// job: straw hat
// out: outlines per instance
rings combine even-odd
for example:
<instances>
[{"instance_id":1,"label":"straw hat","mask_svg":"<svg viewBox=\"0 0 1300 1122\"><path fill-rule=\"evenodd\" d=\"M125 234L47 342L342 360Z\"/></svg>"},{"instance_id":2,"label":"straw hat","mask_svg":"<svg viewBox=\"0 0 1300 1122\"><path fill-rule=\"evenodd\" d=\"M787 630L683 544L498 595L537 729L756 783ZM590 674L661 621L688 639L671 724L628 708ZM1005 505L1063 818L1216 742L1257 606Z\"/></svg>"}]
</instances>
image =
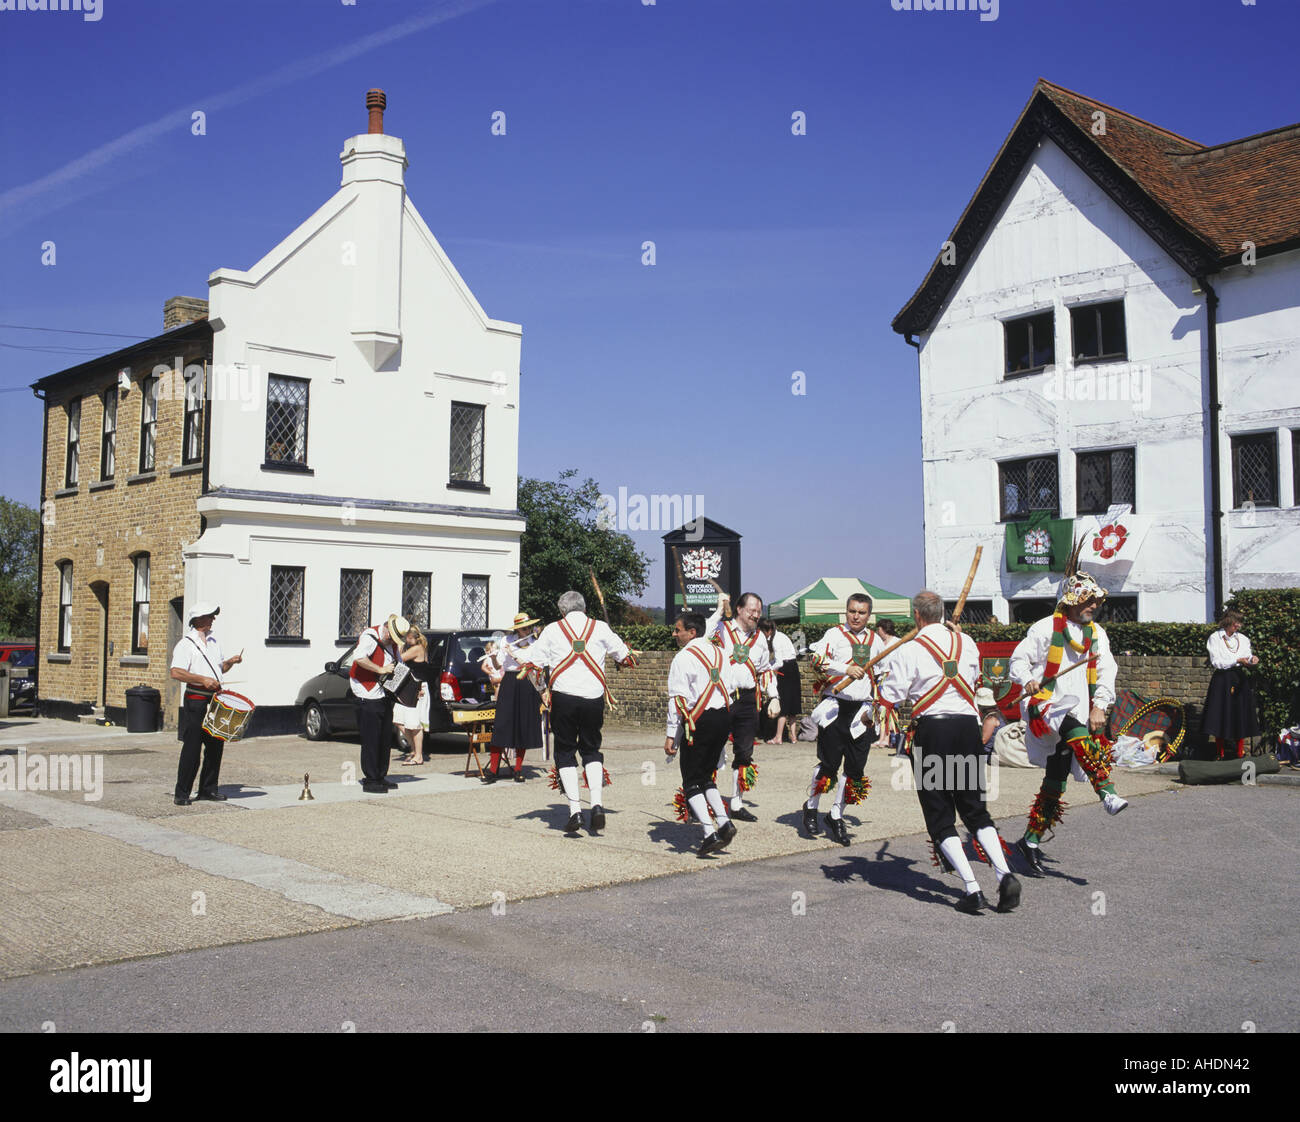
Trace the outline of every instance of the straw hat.
<instances>
[{"instance_id":1,"label":"straw hat","mask_svg":"<svg viewBox=\"0 0 1300 1122\"><path fill-rule=\"evenodd\" d=\"M388 618L386 624L390 636L395 642L404 643L408 633L412 628L411 622L404 617L393 613Z\"/></svg>"},{"instance_id":2,"label":"straw hat","mask_svg":"<svg viewBox=\"0 0 1300 1122\"><path fill-rule=\"evenodd\" d=\"M517 630L526 627L532 626L540 622L537 618L529 618L525 612L518 612L514 617L511 626L511 630Z\"/></svg>"}]
</instances>

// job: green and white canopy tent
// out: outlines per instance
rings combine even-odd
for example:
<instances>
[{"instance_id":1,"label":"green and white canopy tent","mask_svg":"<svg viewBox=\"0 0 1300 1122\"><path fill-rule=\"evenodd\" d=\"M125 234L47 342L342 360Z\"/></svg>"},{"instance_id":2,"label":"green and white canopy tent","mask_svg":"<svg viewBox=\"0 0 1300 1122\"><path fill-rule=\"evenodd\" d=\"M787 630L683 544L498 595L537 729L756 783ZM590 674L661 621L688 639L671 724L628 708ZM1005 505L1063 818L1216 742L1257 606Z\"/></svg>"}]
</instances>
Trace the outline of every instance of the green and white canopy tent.
<instances>
[{"instance_id":1,"label":"green and white canopy tent","mask_svg":"<svg viewBox=\"0 0 1300 1122\"><path fill-rule=\"evenodd\" d=\"M871 622L889 618L897 624L905 623L911 619L911 598L882 589L858 578L841 578L825 577L769 606L766 614L775 622L794 622L832 626L844 621L845 602L851 594L861 592L871 597L873 609Z\"/></svg>"}]
</instances>

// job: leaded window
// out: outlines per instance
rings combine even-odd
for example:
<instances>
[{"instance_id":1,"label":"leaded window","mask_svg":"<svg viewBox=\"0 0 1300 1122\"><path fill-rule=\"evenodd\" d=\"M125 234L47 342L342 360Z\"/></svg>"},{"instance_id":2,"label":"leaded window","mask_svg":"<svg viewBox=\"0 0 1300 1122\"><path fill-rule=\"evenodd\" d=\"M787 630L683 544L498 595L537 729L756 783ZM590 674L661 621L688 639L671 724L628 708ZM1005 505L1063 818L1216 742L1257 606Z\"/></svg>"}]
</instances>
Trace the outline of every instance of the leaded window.
<instances>
[{"instance_id":1,"label":"leaded window","mask_svg":"<svg viewBox=\"0 0 1300 1122\"><path fill-rule=\"evenodd\" d=\"M143 474L155 471L159 379L151 374L143 379L142 388L139 472Z\"/></svg>"},{"instance_id":2,"label":"leaded window","mask_svg":"<svg viewBox=\"0 0 1300 1122\"><path fill-rule=\"evenodd\" d=\"M142 552L134 557L134 577L132 639L132 654L142 655L148 653L148 640L150 597L150 555Z\"/></svg>"},{"instance_id":3,"label":"leaded window","mask_svg":"<svg viewBox=\"0 0 1300 1122\"><path fill-rule=\"evenodd\" d=\"M1138 622L1138 596L1107 596L1101 603L1096 612L1095 617L1098 623L1128 622Z\"/></svg>"},{"instance_id":4,"label":"leaded window","mask_svg":"<svg viewBox=\"0 0 1300 1122\"><path fill-rule=\"evenodd\" d=\"M103 397L103 410L102 414L100 480L111 480L115 473L115 453L117 418L118 394L116 386L106 391Z\"/></svg>"},{"instance_id":5,"label":"leaded window","mask_svg":"<svg viewBox=\"0 0 1300 1122\"><path fill-rule=\"evenodd\" d=\"M964 624L984 624L997 622L994 616L991 600L966 600L960 622ZM951 618L956 606L956 600L944 602L945 618Z\"/></svg>"},{"instance_id":6,"label":"leaded window","mask_svg":"<svg viewBox=\"0 0 1300 1122\"><path fill-rule=\"evenodd\" d=\"M462 581L461 606L461 627L465 629L478 628L486 628L488 619L488 576L463 576Z\"/></svg>"},{"instance_id":7,"label":"leaded window","mask_svg":"<svg viewBox=\"0 0 1300 1122\"><path fill-rule=\"evenodd\" d=\"M372 570L341 569L340 575L338 638L351 640L357 638L369 624L371 605L371 592Z\"/></svg>"},{"instance_id":8,"label":"leaded window","mask_svg":"<svg viewBox=\"0 0 1300 1122\"><path fill-rule=\"evenodd\" d=\"M305 379L271 375L268 380L265 462L269 464L307 466L307 426L310 382Z\"/></svg>"},{"instance_id":9,"label":"leaded window","mask_svg":"<svg viewBox=\"0 0 1300 1122\"><path fill-rule=\"evenodd\" d=\"M1080 453L1077 458L1077 476L1078 484L1077 507L1078 514L1103 514L1113 505L1130 504L1136 512L1135 497L1135 451L1131 448L1096 452Z\"/></svg>"},{"instance_id":10,"label":"leaded window","mask_svg":"<svg viewBox=\"0 0 1300 1122\"><path fill-rule=\"evenodd\" d=\"M1272 506L1278 506L1277 469L1277 436L1270 432L1231 437L1234 495L1233 502L1234 508Z\"/></svg>"},{"instance_id":11,"label":"leaded window","mask_svg":"<svg viewBox=\"0 0 1300 1122\"><path fill-rule=\"evenodd\" d=\"M1052 615L1055 609L1055 602L1050 599L1021 599L1010 601L1009 605L1012 623L1032 623L1047 616Z\"/></svg>"},{"instance_id":12,"label":"leaded window","mask_svg":"<svg viewBox=\"0 0 1300 1122\"><path fill-rule=\"evenodd\" d=\"M1072 350L1076 363L1122 360L1127 357L1126 331L1123 300L1070 308L1073 341Z\"/></svg>"},{"instance_id":13,"label":"leaded window","mask_svg":"<svg viewBox=\"0 0 1300 1122\"><path fill-rule=\"evenodd\" d=\"M197 462L202 458L203 436L203 412L206 395L205 370L201 364L196 364L186 369L184 418L182 444L182 463L189 465Z\"/></svg>"},{"instance_id":14,"label":"leaded window","mask_svg":"<svg viewBox=\"0 0 1300 1122\"><path fill-rule=\"evenodd\" d=\"M1005 374L1010 375L1027 373L1043 369L1055 362L1054 341L1054 313L1050 311L1004 322L1005 364Z\"/></svg>"},{"instance_id":15,"label":"leaded window","mask_svg":"<svg viewBox=\"0 0 1300 1122\"><path fill-rule=\"evenodd\" d=\"M449 481L453 482L482 484L484 459L484 428L485 406L453 402L451 415Z\"/></svg>"},{"instance_id":16,"label":"leaded window","mask_svg":"<svg viewBox=\"0 0 1300 1122\"><path fill-rule=\"evenodd\" d=\"M303 612L305 577L305 568L293 566L271 566L270 585L268 638L277 639L292 638L299 639L303 637Z\"/></svg>"},{"instance_id":17,"label":"leaded window","mask_svg":"<svg viewBox=\"0 0 1300 1122\"><path fill-rule=\"evenodd\" d=\"M76 487L78 483L79 437L81 410L81 402L79 398L69 402L66 408L67 418L67 435L65 469L65 487L69 488Z\"/></svg>"},{"instance_id":18,"label":"leaded window","mask_svg":"<svg viewBox=\"0 0 1300 1122\"><path fill-rule=\"evenodd\" d=\"M1046 511L1056 516L1059 510L1059 494L1057 457L1053 455L999 463L999 489L1002 522L1024 518L1034 513Z\"/></svg>"},{"instance_id":19,"label":"leaded window","mask_svg":"<svg viewBox=\"0 0 1300 1122\"><path fill-rule=\"evenodd\" d=\"M404 617L423 630L428 628L431 596L431 573L413 572L403 572L402 584L401 612Z\"/></svg>"}]
</instances>

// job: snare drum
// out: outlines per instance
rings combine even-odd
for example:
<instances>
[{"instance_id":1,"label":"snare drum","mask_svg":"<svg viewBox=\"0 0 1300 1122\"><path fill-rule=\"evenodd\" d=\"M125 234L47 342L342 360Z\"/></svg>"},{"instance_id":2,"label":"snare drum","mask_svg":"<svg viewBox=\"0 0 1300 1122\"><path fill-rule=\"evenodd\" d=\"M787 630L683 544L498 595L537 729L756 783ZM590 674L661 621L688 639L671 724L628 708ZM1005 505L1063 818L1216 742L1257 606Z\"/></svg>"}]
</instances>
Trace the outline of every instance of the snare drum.
<instances>
[{"instance_id":1,"label":"snare drum","mask_svg":"<svg viewBox=\"0 0 1300 1122\"><path fill-rule=\"evenodd\" d=\"M255 708L254 704L250 699L232 691L222 690L215 694L209 704L203 723L203 730L214 738L229 742L241 738L245 731L248 720Z\"/></svg>"}]
</instances>

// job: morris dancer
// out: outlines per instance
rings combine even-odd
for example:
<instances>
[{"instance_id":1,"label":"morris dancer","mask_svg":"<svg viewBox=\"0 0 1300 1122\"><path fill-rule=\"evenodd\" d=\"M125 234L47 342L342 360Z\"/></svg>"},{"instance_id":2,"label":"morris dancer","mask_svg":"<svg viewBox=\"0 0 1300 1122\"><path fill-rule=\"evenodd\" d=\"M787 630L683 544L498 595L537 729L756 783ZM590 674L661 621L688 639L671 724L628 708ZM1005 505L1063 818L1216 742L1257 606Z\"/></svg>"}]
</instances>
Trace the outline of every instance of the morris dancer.
<instances>
[{"instance_id":1,"label":"morris dancer","mask_svg":"<svg viewBox=\"0 0 1300 1122\"><path fill-rule=\"evenodd\" d=\"M822 699L811 714L818 724L817 763L813 772L809 797L802 809L802 826L807 837L818 835L817 811L821 794L834 788L834 802L825 820L827 834L844 847L851 843L842 816L846 800L855 805L864 799L871 786L864 773L869 751L877 733L873 723L877 672L863 670L867 663L886 648L868 622L873 607L870 596L856 592L846 600L846 624L831 628L813 648L812 664L821 676L817 683ZM836 778L843 762L844 775Z\"/></svg>"},{"instance_id":2,"label":"morris dancer","mask_svg":"<svg viewBox=\"0 0 1300 1122\"><path fill-rule=\"evenodd\" d=\"M756 784L756 769L753 763L753 747L759 724L756 696L761 692L770 699L777 699L777 692L767 640L757 628L764 608L761 599L751 591L741 595L733 620L723 620L723 612L730 599L721 593L717 607L706 623L706 633L723 651L728 678L727 684L734 694L732 707L733 779L733 795L729 801L730 817L738 821L757 822L756 816L744 806L743 794ZM725 765L725 744L716 764L720 772Z\"/></svg>"},{"instance_id":3,"label":"morris dancer","mask_svg":"<svg viewBox=\"0 0 1300 1122\"><path fill-rule=\"evenodd\" d=\"M581 753L591 800L590 830L595 835L606 826L602 800L604 770L601 743L606 698L610 696L604 674L605 655L612 654L619 665L636 666L634 654L604 622L591 619L585 614L585 598L574 590L561 595L557 606L563 618L545 628L536 642L526 649L516 649L515 657L524 669L530 666L550 667L551 717L559 782L568 801L570 813L564 832L575 836L581 827L581 804L576 757Z\"/></svg>"},{"instance_id":4,"label":"morris dancer","mask_svg":"<svg viewBox=\"0 0 1300 1122\"><path fill-rule=\"evenodd\" d=\"M1207 651L1214 671L1209 685L1203 711L1202 730L1215 741L1218 759L1244 756L1246 738L1258 735L1260 731L1253 684L1244 668L1257 665L1259 660L1252 652L1250 641L1241 631L1244 619L1241 613L1230 609L1223 616L1220 627L1207 641Z\"/></svg>"},{"instance_id":5,"label":"morris dancer","mask_svg":"<svg viewBox=\"0 0 1300 1122\"><path fill-rule=\"evenodd\" d=\"M1092 621L1106 593L1092 576L1076 567L1081 538L1067 562L1066 576L1054 614L1034 623L1013 653L1009 666L1010 679L1022 688L1021 712L1026 724L1026 749L1030 762L1046 770L1045 780L1030 810L1027 831L1016 847L1034 875L1043 873L1043 855L1040 842L1063 817L1062 799L1070 774L1078 781L1088 780L1111 816L1117 814L1129 804L1116 793L1110 778L1110 749L1102 734L1105 724L1105 709L1114 702L1117 667L1104 630Z\"/></svg>"},{"instance_id":6,"label":"morris dancer","mask_svg":"<svg viewBox=\"0 0 1300 1122\"><path fill-rule=\"evenodd\" d=\"M696 852L699 858L724 848L736 837L736 827L729 819L725 802L717 790L713 772L719 753L724 752L731 725L729 696L724 678L724 656L717 645L701 637L706 629L703 616L695 612L683 612L674 623L673 636L680 649L670 667L668 682L668 713L664 749L669 758L679 752L685 804L703 827L705 836Z\"/></svg>"},{"instance_id":7,"label":"morris dancer","mask_svg":"<svg viewBox=\"0 0 1300 1122\"><path fill-rule=\"evenodd\" d=\"M522 767L525 751L542 747L541 716L541 699L530 677L518 677L521 665L516 656L533 644L532 628L539 621L522 612L515 615L512 625L513 637L504 637L497 652L502 675L496 699L496 716L493 727L489 764L481 779L484 784L496 783L502 753L506 750L514 750L513 780L517 783L525 782ZM488 660L485 656L484 667L486 671Z\"/></svg>"}]
</instances>

